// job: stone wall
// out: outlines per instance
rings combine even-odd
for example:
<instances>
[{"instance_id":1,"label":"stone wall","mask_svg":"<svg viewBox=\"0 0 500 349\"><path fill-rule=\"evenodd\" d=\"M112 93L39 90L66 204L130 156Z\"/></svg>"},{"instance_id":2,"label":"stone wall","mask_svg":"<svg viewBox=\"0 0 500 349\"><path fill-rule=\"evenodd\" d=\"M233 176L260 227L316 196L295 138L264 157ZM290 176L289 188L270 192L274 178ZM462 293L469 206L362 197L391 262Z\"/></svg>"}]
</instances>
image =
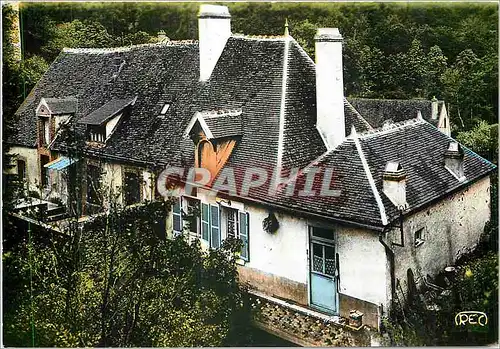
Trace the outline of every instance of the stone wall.
<instances>
[{"instance_id":1,"label":"stone wall","mask_svg":"<svg viewBox=\"0 0 500 349\"><path fill-rule=\"evenodd\" d=\"M407 292L407 279L408 269L411 269L417 284L427 275L433 276L442 271L447 266L453 265L459 256L474 248L478 242L483 231L485 224L490 218L490 180L487 176L467 188L457 192L431 206L427 207L405 219L404 224L404 247L392 246L395 253L395 275L401 286L397 291ZM414 243L416 232L423 228L422 235L423 242L417 248ZM391 235L392 241L400 243L400 229L395 229Z\"/></svg>"},{"instance_id":2,"label":"stone wall","mask_svg":"<svg viewBox=\"0 0 500 349\"><path fill-rule=\"evenodd\" d=\"M345 319L337 317L333 317L329 320L324 318L315 316L309 313L287 307L267 299L256 296L251 296L252 303L254 323L257 327L286 340L299 345L308 347L315 346L339 346L343 347L354 346L370 346L371 341L370 330L364 326L359 329L349 328Z\"/></svg>"}]
</instances>

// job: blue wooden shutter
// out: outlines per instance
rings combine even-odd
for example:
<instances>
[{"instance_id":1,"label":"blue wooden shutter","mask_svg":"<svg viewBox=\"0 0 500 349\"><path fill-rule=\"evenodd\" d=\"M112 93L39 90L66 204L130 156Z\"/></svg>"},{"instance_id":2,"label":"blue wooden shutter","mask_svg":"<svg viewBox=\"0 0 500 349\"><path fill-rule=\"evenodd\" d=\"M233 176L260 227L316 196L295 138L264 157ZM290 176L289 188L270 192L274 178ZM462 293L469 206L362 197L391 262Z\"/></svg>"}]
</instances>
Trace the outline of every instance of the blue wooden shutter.
<instances>
[{"instance_id":1,"label":"blue wooden shutter","mask_svg":"<svg viewBox=\"0 0 500 349\"><path fill-rule=\"evenodd\" d=\"M209 216L210 216L209 209L209 205L202 202L201 207L201 211L202 239L208 242L209 240L210 233L210 229Z\"/></svg>"},{"instance_id":2,"label":"blue wooden shutter","mask_svg":"<svg viewBox=\"0 0 500 349\"><path fill-rule=\"evenodd\" d=\"M173 206L172 215L173 213L173 233L174 237L179 235L182 234L182 204L182 200L179 196L175 202Z\"/></svg>"},{"instance_id":3,"label":"blue wooden shutter","mask_svg":"<svg viewBox=\"0 0 500 349\"><path fill-rule=\"evenodd\" d=\"M239 212L239 226L240 224L239 235L241 240L243 244L240 255L241 259L246 260L244 261L249 261L249 214L244 212Z\"/></svg>"},{"instance_id":4,"label":"blue wooden shutter","mask_svg":"<svg viewBox=\"0 0 500 349\"><path fill-rule=\"evenodd\" d=\"M210 205L210 212L211 232L210 247L215 248L221 247L220 246L220 217L219 206L217 205Z\"/></svg>"}]
</instances>

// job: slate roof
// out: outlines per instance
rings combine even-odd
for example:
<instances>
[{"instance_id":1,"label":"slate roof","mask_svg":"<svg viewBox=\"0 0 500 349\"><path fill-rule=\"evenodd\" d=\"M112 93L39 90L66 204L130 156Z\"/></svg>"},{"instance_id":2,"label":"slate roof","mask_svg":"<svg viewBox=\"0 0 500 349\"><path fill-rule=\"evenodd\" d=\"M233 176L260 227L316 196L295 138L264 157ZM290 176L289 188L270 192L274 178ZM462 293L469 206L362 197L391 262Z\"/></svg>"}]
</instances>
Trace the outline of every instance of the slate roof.
<instances>
[{"instance_id":1,"label":"slate roof","mask_svg":"<svg viewBox=\"0 0 500 349\"><path fill-rule=\"evenodd\" d=\"M77 99L73 97L69 97L67 98L44 98L47 104L52 113L56 115L59 114L72 114L76 112L77 104Z\"/></svg>"},{"instance_id":2,"label":"slate roof","mask_svg":"<svg viewBox=\"0 0 500 349\"><path fill-rule=\"evenodd\" d=\"M394 124L386 129L373 130L356 135L362 152L357 151L353 138L348 138L336 149L326 153L313 163L323 171L328 168L334 170L330 188L340 190L340 196L301 196L297 193L303 189L306 176L310 170L306 170L298 176L293 196L286 196L284 188L273 201L294 208L371 225L383 225L382 215L384 211L389 222L398 218L399 212L397 208L383 193L382 175L388 162L393 161L401 164L407 175L406 196L409 207L407 212L411 212L432 201L443 197L454 190L487 175L497 167L493 164L464 147L464 168L466 181L461 182L444 167L444 155L449 143L452 139L441 132L434 126L422 119L413 119L398 124ZM368 180L367 169L362 167L361 155L366 159L369 173L375 183L377 192L383 204L383 210L378 206ZM313 189L319 193L321 182L314 183Z\"/></svg>"},{"instance_id":3,"label":"slate roof","mask_svg":"<svg viewBox=\"0 0 500 349\"><path fill-rule=\"evenodd\" d=\"M100 125L107 121L112 117L117 114L134 101L134 98L120 99L114 98L96 110L85 116L78 121L79 123L93 125Z\"/></svg>"},{"instance_id":4,"label":"slate roof","mask_svg":"<svg viewBox=\"0 0 500 349\"><path fill-rule=\"evenodd\" d=\"M199 82L199 51L197 42L167 42L116 49L75 49L63 51L51 65L46 73L18 110L18 132L9 142L34 147L37 137L34 111L42 97L61 99L71 97L78 100L74 121L100 122L136 97L134 103L104 147L87 149L91 154L127 162L141 162L160 169L166 165L179 166L192 166L194 159L194 145L190 138L183 138L183 132L195 113L207 110L242 110L240 115L205 118L210 130L220 137L238 136L237 144L225 165L235 169L237 184L241 184L245 168L260 167L271 173L277 167L281 117L283 117L282 166L288 172L293 167L304 168L314 160L323 168L333 168L333 185L340 186L341 196L328 198L285 196L280 192L270 195L266 186L252 189L247 198L336 218L379 225L381 221L374 194L369 185L360 155L353 140L349 138L335 150L328 152L316 128L315 65L294 40L290 37L288 53L285 57L285 38L262 39L232 36L228 41L208 81ZM344 106L347 135L353 126L361 133L359 140L380 192L380 177L387 161L400 160L408 173L409 203L412 208L467 183L459 183L444 167L442 158L448 138L431 125L423 121L382 132L373 131L368 121L346 99ZM486 175L494 166L467 150L465 164L467 180ZM416 115L415 104L405 109L398 109L400 118L409 119ZM388 215L395 214L393 204L381 194ZM53 148L64 150L64 143L56 137ZM164 116L159 114L165 103L171 104ZM86 126L78 123L77 131L83 132ZM116 61L122 62L117 75ZM289 68L284 72L285 58ZM381 122L377 118L371 126ZM305 178L301 173L299 182Z\"/></svg>"},{"instance_id":5,"label":"slate roof","mask_svg":"<svg viewBox=\"0 0 500 349\"><path fill-rule=\"evenodd\" d=\"M426 203L439 198L454 190L488 174L497 167L462 145L464 152L464 169L466 182L459 182L444 166L444 156L449 144L453 139L442 133L429 123L424 120L410 120L404 126L372 134L361 136L359 140L379 192L382 193L382 175L388 161L395 161L400 163L407 174L406 195L410 210L414 209ZM397 208L382 194L386 212L389 218L397 218Z\"/></svg>"},{"instance_id":6,"label":"slate roof","mask_svg":"<svg viewBox=\"0 0 500 349\"><path fill-rule=\"evenodd\" d=\"M243 131L243 127L242 118L241 114L239 115L226 115L211 117L204 117L204 120L215 138L221 138L234 136L238 136L242 135Z\"/></svg>"},{"instance_id":7,"label":"slate roof","mask_svg":"<svg viewBox=\"0 0 500 349\"><path fill-rule=\"evenodd\" d=\"M423 118L432 124L437 125L442 107L445 103L442 101L438 101L438 113L436 118L432 120L432 108L431 110L432 101L423 99L409 99L405 100L391 99L378 99L356 98L348 98L348 100L351 104L373 128L377 128L382 127L385 121L398 122L415 118L417 115L417 111L420 110Z\"/></svg>"}]
</instances>

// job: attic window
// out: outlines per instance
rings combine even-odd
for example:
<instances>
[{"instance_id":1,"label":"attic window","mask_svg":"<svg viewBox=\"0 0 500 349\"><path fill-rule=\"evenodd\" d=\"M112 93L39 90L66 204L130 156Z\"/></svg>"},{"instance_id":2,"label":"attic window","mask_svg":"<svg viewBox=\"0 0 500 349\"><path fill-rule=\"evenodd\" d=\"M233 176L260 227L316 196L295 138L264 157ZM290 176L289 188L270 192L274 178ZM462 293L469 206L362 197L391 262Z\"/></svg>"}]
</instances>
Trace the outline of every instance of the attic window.
<instances>
[{"instance_id":1,"label":"attic window","mask_svg":"<svg viewBox=\"0 0 500 349\"><path fill-rule=\"evenodd\" d=\"M89 140L91 141L103 143L105 142L106 134L106 128L107 127L98 125L99 126L89 126Z\"/></svg>"},{"instance_id":2,"label":"attic window","mask_svg":"<svg viewBox=\"0 0 500 349\"><path fill-rule=\"evenodd\" d=\"M166 103L163 107L160 113L161 115L165 115L167 112L170 106L170 104Z\"/></svg>"}]
</instances>

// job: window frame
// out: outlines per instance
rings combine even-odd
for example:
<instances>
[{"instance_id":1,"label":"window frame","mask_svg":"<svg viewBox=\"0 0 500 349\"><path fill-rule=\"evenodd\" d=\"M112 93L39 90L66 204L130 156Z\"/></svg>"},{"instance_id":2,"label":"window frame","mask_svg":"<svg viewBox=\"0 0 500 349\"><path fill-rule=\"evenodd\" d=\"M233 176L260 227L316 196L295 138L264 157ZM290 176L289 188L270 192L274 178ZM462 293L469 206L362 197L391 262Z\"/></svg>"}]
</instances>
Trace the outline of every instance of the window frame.
<instances>
[{"instance_id":1,"label":"window frame","mask_svg":"<svg viewBox=\"0 0 500 349\"><path fill-rule=\"evenodd\" d=\"M242 241L243 245L239 257L246 262L250 262L250 234L249 213L245 211L238 211L238 232L239 236L237 237ZM242 221L243 223L242 217L245 217L245 228L247 229L242 229ZM242 234L245 238L246 242L241 238ZM242 232L245 230L244 235Z\"/></svg>"},{"instance_id":2,"label":"window frame","mask_svg":"<svg viewBox=\"0 0 500 349\"><path fill-rule=\"evenodd\" d=\"M16 160L17 175L18 175L19 180L25 180L27 177L26 166L27 162L25 158L21 158L19 156ZM22 166L23 169L22 174L21 176L20 169L20 163L24 164Z\"/></svg>"},{"instance_id":3,"label":"window frame","mask_svg":"<svg viewBox=\"0 0 500 349\"><path fill-rule=\"evenodd\" d=\"M86 173L86 202L91 205L102 205L102 203L99 197L99 190L101 189L102 169L100 166L93 163L89 163L87 164ZM94 189L90 189L89 185L89 177L92 182L96 181L97 185ZM90 190L94 190L96 198L96 201L91 200L91 195L89 195ZM90 171L90 167L95 169L96 173L89 173L91 172L95 170L91 170ZM91 176L95 174L98 173L96 178L90 178Z\"/></svg>"},{"instance_id":4,"label":"window frame","mask_svg":"<svg viewBox=\"0 0 500 349\"><path fill-rule=\"evenodd\" d=\"M183 229L182 208L182 198L180 195L172 206L172 230L174 238L178 236L183 234ZM180 226L180 230L176 230L175 223L175 217L178 217L179 222ZM176 211L176 207L178 207L178 212Z\"/></svg>"},{"instance_id":5,"label":"window frame","mask_svg":"<svg viewBox=\"0 0 500 349\"><path fill-rule=\"evenodd\" d=\"M425 241L424 234L424 228L419 228L421 229L417 229L414 233L414 240L413 238L414 243L414 247L417 248L421 246L422 246Z\"/></svg>"},{"instance_id":6,"label":"window frame","mask_svg":"<svg viewBox=\"0 0 500 349\"><path fill-rule=\"evenodd\" d=\"M122 182L123 202L124 203L126 207L127 206L133 205L141 202L142 200L142 184L141 175L142 175L141 171L127 168L123 170ZM130 188L128 184L127 186L127 176L131 176L129 175L136 176L137 178L137 191L136 195L137 201L132 202L128 202L127 197L132 194L129 190Z\"/></svg>"}]
</instances>

